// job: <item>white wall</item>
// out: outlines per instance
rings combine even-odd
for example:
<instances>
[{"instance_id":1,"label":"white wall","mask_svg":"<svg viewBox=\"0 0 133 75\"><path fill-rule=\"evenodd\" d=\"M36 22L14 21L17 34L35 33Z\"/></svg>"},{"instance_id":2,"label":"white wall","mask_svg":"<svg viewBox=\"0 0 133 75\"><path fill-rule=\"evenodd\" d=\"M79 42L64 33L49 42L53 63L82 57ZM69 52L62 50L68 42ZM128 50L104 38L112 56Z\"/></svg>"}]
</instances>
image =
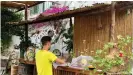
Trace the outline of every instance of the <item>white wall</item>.
<instances>
[{"instance_id":1,"label":"white wall","mask_svg":"<svg viewBox=\"0 0 133 75\"><path fill-rule=\"evenodd\" d=\"M64 5L69 6L70 10L76 9L77 8L81 8L87 6L91 6L95 3L105 3L110 4L112 2L110 1L58 1L56 2L60 3L63 7Z\"/></svg>"},{"instance_id":2,"label":"white wall","mask_svg":"<svg viewBox=\"0 0 133 75\"><path fill-rule=\"evenodd\" d=\"M12 36L12 40L11 45L10 44L9 50L13 50L14 49L14 45L19 45L21 40L20 41L20 37L18 36L14 36L16 35Z\"/></svg>"},{"instance_id":3,"label":"white wall","mask_svg":"<svg viewBox=\"0 0 133 75\"><path fill-rule=\"evenodd\" d=\"M18 50L14 49L14 44L15 45L19 45L21 40L20 41L20 37L18 36L14 36L16 35L12 36L12 42L10 43L10 47L4 51L5 52L1 55L4 56L8 57L10 51L11 52L14 50L18 53L20 52L19 48Z\"/></svg>"},{"instance_id":4,"label":"white wall","mask_svg":"<svg viewBox=\"0 0 133 75\"><path fill-rule=\"evenodd\" d=\"M54 39L51 41L55 41L53 40L59 35L55 33L54 27L52 22L49 23L49 22L44 23L47 24L39 28L34 28L36 29L32 28L32 24L31 27L30 25L31 31L29 31L29 36L33 33L37 31L35 30L39 30L41 32L39 34L35 34L31 37L32 43L34 43L38 45L40 45L40 41L43 36L47 36L48 34L46 33L50 30L53 30L55 35L54 35L52 39ZM64 49L61 48L65 46L65 43L64 45L63 40L65 40L65 38L62 39L60 38L57 43L53 44L52 43L51 50L52 51L55 49L59 49L61 52L66 53L65 47ZM65 19L64 21L63 19L62 25L64 25L65 20L67 23L65 28L69 28L69 23L70 25L69 20L70 19Z\"/></svg>"},{"instance_id":5,"label":"white wall","mask_svg":"<svg viewBox=\"0 0 133 75\"><path fill-rule=\"evenodd\" d=\"M70 10L81 7L87 6L91 6L93 4L99 2L97 3L101 3L101 1L55 1L61 4L61 6L67 5L67 7L68 5ZM13 40L10 48L8 49L11 50L12 50L15 44L19 44L20 42L19 37L15 36L13 36L12 39ZM56 45L52 46L55 47L50 49L54 50L52 49L57 48L61 49L62 41L58 42ZM32 19L36 18L39 14L36 14L31 16L29 15L30 11L28 9L28 16L29 18L27 19ZM105 3L110 3L110 1L106 1ZM33 31L29 31L29 36L30 34L30 33ZM23 13L24 15L24 11L20 11ZM34 31L38 30L36 29L32 30ZM24 20L24 19L23 18L23 20ZM73 21L74 21L74 20L73 19ZM68 22L68 24L69 24L69 23ZM49 26L49 28L50 28L50 27Z\"/></svg>"}]
</instances>

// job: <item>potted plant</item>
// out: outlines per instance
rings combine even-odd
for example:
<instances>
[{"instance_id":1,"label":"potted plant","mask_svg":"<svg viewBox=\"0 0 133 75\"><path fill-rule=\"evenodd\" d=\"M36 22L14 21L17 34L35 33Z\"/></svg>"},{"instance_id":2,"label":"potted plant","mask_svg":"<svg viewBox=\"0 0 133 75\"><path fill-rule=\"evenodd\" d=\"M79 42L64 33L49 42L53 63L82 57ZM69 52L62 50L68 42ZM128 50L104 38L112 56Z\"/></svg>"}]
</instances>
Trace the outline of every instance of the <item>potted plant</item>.
<instances>
[{"instance_id":1,"label":"potted plant","mask_svg":"<svg viewBox=\"0 0 133 75\"><path fill-rule=\"evenodd\" d=\"M131 51L131 48L127 46L131 45L129 44L132 43L133 39L130 37L129 36L123 37L120 35L118 36L117 37L118 41L116 42L109 42L103 45L105 46L101 49L96 50L96 55L95 53L94 59L95 59L92 64L97 68L103 70L101 71L108 73L106 72L111 73L129 73L131 70L131 65L130 67L131 63L130 62L133 58L133 53L128 51Z\"/></svg>"},{"instance_id":2,"label":"potted plant","mask_svg":"<svg viewBox=\"0 0 133 75\"><path fill-rule=\"evenodd\" d=\"M31 61L31 62L35 61L35 47L31 46L29 46L25 52L24 55L24 60L27 61Z\"/></svg>"},{"instance_id":3,"label":"potted plant","mask_svg":"<svg viewBox=\"0 0 133 75\"><path fill-rule=\"evenodd\" d=\"M19 60L19 56L14 50L9 53L9 58L7 62L6 70L9 69L11 69L11 74L9 75L16 75L18 72L18 66L19 62L18 58Z\"/></svg>"}]
</instances>

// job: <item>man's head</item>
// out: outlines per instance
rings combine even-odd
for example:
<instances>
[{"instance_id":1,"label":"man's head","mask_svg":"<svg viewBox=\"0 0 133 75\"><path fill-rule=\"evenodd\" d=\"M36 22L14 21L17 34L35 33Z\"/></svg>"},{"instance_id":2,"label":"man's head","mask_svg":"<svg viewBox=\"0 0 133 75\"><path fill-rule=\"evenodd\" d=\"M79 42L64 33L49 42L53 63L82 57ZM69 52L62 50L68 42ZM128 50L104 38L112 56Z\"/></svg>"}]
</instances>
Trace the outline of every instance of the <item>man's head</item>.
<instances>
[{"instance_id":1,"label":"man's head","mask_svg":"<svg viewBox=\"0 0 133 75\"><path fill-rule=\"evenodd\" d=\"M47 36L43 36L41 40L42 46L49 49L51 45L51 37Z\"/></svg>"}]
</instances>

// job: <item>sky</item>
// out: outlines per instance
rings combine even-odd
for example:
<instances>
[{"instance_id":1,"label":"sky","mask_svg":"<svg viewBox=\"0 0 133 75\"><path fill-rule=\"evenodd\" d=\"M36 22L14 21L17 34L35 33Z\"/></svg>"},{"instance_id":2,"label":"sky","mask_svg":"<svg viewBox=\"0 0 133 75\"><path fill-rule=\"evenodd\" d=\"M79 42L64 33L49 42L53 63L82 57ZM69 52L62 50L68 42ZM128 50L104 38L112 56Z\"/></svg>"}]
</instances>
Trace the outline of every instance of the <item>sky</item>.
<instances>
[{"instance_id":1,"label":"sky","mask_svg":"<svg viewBox=\"0 0 133 75\"><path fill-rule=\"evenodd\" d=\"M70 10L83 7L87 6L91 6L96 3L109 3L110 5L111 1L55 1L61 4L62 5L69 6Z\"/></svg>"}]
</instances>

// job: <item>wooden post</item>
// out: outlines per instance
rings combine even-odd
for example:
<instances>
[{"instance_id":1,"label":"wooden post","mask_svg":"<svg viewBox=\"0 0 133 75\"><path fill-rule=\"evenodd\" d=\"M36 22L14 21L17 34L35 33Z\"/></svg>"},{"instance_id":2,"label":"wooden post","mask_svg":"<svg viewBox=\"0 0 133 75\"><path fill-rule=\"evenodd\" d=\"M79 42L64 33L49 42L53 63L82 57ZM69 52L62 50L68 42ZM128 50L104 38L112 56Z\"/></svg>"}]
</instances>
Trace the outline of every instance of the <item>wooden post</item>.
<instances>
[{"instance_id":1,"label":"wooden post","mask_svg":"<svg viewBox=\"0 0 133 75\"><path fill-rule=\"evenodd\" d=\"M115 40L114 36L115 32L115 6L116 2L113 1L111 5L111 25L110 36L111 34L110 38L111 36L110 41L114 42Z\"/></svg>"},{"instance_id":2,"label":"wooden post","mask_svg":"<svg viewBox=\"0 0 133 75\"><path fill-rule=\"evenodd\" d=\"M11 75L17 75L18 73L18 65L11 65Z\"/></svg>"},{"instance_id":3,"label":"wooden post","mask_svg":"<svg viewBox=\"0 0 133 75\"><path fill-rule=\"evenodd\" d=\"M25 51L27 49L28 45L28 24L25 24L25 37L26 46L25 49L26 47ZM26 4L25 6L25 19L27 22L28 18L28 9Z\"/></svg>"},{"instance_id":4,"label":"wooden post","mask_svg":"<svg viewBox=\"0 0 133 75\"><path fill-rule=\"evenodd\" d=\"M133 21L133 9L131 9L131 18ZM131 22L132 28L132 38L133 36L133 22Z\"/></svg>"},{"instance_id":5,"label":"wooden post","mask_svg":"<svg viewBox=\"0 0 133 75\"><path fill-rule=\"evenodd\" d=\"M132 34L131 35L133 39L133 22L131 22L132 28ZM131 11L131 18L133 21L133 8ZM133 52L133 41L132 43L132 54ZM133 66L132 68L132 72L133 72ZM133 59L132 62L133 64ZM133 73L132 73L132 74L133 74Z\"/></svg>"},{"instance_id":6,"label":"wooden post","mask_svg":"<svg viewBox=\"0 0 133 75\"><path fill-rule=\"evenodd\" d=\"M70 16L70 24L72 27L72 18Z\"/></svg>"}]
</instances>

